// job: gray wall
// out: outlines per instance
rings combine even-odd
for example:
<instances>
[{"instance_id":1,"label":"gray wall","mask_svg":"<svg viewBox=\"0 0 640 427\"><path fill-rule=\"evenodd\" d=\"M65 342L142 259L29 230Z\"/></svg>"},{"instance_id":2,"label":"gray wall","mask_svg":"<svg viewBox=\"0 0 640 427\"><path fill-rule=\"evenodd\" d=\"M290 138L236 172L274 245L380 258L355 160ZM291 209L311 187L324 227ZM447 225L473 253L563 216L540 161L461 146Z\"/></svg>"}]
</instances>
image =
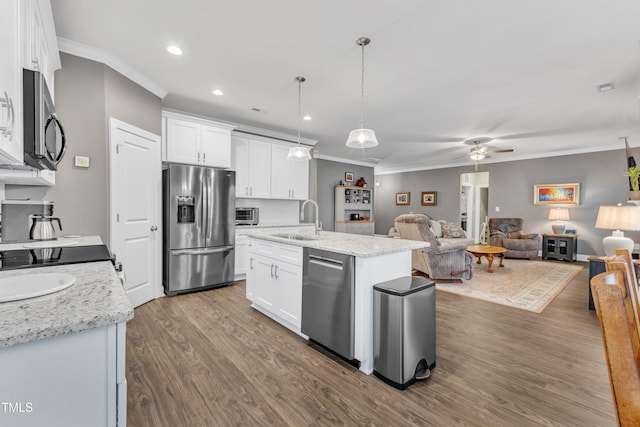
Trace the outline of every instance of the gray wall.
<instances>
[{"instance_id":1,"label":"gray wall","mask_svg":"<svg viewBox=\"0 0 640 427\"><path fill-rule=\"evenodd\" d=\"M571 219L566 227L576 229L579 236L578 253L585 255L604 255L601 242L603 237L610 235L612 231L596 229L595 222L599 206L628 200L628 183L625 175L626 165L625 151L621 150L499 163L481 164L478 172L490 172L489 185L489 217L524 217L526 232L551 233L551 222L547 218L551 206L534 206L533 201L533 188L535 184L580 183L580 205L569 206ZM376 233L386 234L393 225L393 218L402 213L424 213L428 216L453 222L458 222L460 173L473 172L473 166L375 176L380 184L374 204L376 219ZM425 207L420 205L420 195L421 191L438 191L437 207ZM411 191L411 206L395 206L395 191ZM635 241L640 243L640 232L624 232ZM640 158L638 150L634 150L636 159ZM501 210L496 213L496 206Z\"/></svg>"},{"instance_id":2,"label":"gray wall","mask_svg":"<svg viewBox=\"0 0 640 427\"><path fill-rule=\"evenodd\" d=\"M109 242L108 137L108 120L111 116L158 135L161 133L161 99L137 85L105 65L78 57L61 53L62 69L56 72L55 91L56 110L65 128L69 148L56 173L56 186L48 187L6 185L6 198L30 198L34 200L51 200L55 202L55 215L61 217L63 228L62 234L100 235L104 242ZM75 155L89 156L91 164L89 169L75 168L72 163Z\"/></svg>"},{"instance_id":3,"label":"gray wall","mask_svg":"<svg viewBox=\"0 0 640 427\"><path fill-rule=\"evenodd\" d=\"M353 186L360 177L364 177L366 182L369 187L373 188L374 182L374 168L370 167L349 164L322 159L314 159L315 164L312 169L316 176L309 181L315 181L316 185L315 194L319 205L320 219L323 223L323 230L334 231L334 203L335 205L334 187L340 184L340 180L346 185L351 184ZM345 183L345 172L354 172L354 183ZM374 190L374 201L377 196ZM374 213L374 220L376 218Z\"/></svg>"}]
</instances>

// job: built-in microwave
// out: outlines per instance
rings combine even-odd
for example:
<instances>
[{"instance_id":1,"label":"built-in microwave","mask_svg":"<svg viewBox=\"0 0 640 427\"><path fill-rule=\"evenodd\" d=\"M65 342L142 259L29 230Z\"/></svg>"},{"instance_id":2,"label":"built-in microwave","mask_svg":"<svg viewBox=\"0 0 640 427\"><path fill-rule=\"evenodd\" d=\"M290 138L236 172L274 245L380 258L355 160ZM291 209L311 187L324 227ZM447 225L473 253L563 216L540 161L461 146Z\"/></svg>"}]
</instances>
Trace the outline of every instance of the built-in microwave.
<instances>
[{"instance_id":1,"label":"built-in microwave","mask_svg":"<svg viewBox=\"0 0 640 427\"><path fill-rule=\"evenodd\" d=\"M26 165L39 170L56 170L57 165L64 156L66 149L66 140L63 128L55 113L54 105L45 79L41 72L23 69L23 116L24 138L24 161ZM60 137L60 145L57 144L58 137L56 127L58 128Z\"/></svg>"},{"instance_id":2,"label":"built-in microwave","mask_svg":"<svg viewBox=\"0 0 640 427\"><path fill-rule=\"evenodd\" d=\"M259 219L259 208L253 207L236 207L235 224L238 225L258 225Z\"/></svg>"}]
</instances>

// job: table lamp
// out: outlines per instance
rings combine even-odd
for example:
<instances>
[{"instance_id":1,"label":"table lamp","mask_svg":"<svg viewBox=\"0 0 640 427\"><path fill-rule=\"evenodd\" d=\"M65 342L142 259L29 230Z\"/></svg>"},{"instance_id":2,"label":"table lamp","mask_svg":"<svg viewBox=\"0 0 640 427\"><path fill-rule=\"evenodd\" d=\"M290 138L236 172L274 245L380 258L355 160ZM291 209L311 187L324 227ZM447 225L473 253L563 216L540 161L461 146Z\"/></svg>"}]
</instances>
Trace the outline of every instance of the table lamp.
<instances>
[{"instance_id":1,"label":"table lamp","mask_svg":"<svg viewBox=\"0 0 640 427\"><path fill-rule=\"evenodd\" d=\"M569 210L566 208L556 208L550 210L548 220L555 220L559 222L552 224L552 229L554 234L564 234L565 229L565 225L560 221L566 221L570 219L569 214Z\"/></svg>"},{"instance_id":2,"label":"table lamp","mask_svg":"<svg viewBox=\"0 0 640 427\"><path fill-rule=\"evenodd\" d=\"M595 226L597 228L614 230L611 236L606 236L603 240L603 248L607 256L614 256L617 248L628 249L630 253L633 252L634 246L633 240L624 236L623 230L632 231L640 231L640 206L635 206L618 204L609 206L600 206Z\"/></svg>"}]
</instances>

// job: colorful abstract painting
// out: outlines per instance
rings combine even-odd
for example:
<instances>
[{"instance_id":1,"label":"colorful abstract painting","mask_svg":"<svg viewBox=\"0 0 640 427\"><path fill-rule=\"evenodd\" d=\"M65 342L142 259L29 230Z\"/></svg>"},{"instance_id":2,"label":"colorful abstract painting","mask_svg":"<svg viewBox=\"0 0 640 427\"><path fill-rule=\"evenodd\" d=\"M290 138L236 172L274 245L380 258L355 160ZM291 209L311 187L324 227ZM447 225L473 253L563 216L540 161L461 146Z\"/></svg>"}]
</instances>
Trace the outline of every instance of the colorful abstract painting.
<instances>
[{"instance_id":1,"label":"colorful abstract painting","mask_svg":"<svg viewBox=\"0 0 640 427\"><path fill-rule=\"evenodd\" d=\"M552 184L534 185L534 205L563 204L568 204L575 205L579 204L579 183L572 183L568 184Z\"/></svg>"}]
</instances>

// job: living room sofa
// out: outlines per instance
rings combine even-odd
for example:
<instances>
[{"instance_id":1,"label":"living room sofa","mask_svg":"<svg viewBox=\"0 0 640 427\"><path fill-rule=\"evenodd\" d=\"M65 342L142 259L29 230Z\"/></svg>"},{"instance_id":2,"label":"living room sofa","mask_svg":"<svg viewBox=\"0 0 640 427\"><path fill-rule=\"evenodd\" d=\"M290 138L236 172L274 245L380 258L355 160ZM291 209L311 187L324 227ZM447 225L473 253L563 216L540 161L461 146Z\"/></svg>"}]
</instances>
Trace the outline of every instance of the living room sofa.
<instances>
[{"instance_id":1,"label":"living room sofa","mask_svg":"<svg viewBox=\"0 0 640 427\"><path fill-rule=\"evenodd\" d=\"M472 245L475 243L473 238L467 237L465 232L459 225L442 220L438 220L432 219L425 215L429 221L429 228L431 232L440 244L441 246L456 245L463 244L467 246ZM400 238L400 233L393 226L389 231L388 235L391 237Z\"/></svg>"},{"instance_id":2,"label":"living room sofa","mask_svg":"<svg viewBox=\"0 0 640 427\"><path fill-rule=\"evenodd\" d=\"M428 275L432 279L463 279L470 280L473 275L472 255L466 251L467 244L462 242L465 238L453 238L446 244L442 244L442 239L438 239L433 232L432 222L425 214L403 214L394 219L394 225L402 239L426 241L430 243L429 247L412 251L412 268ZM456 244L455 240L462 241Z\"/></svg>"}]
</instances>

